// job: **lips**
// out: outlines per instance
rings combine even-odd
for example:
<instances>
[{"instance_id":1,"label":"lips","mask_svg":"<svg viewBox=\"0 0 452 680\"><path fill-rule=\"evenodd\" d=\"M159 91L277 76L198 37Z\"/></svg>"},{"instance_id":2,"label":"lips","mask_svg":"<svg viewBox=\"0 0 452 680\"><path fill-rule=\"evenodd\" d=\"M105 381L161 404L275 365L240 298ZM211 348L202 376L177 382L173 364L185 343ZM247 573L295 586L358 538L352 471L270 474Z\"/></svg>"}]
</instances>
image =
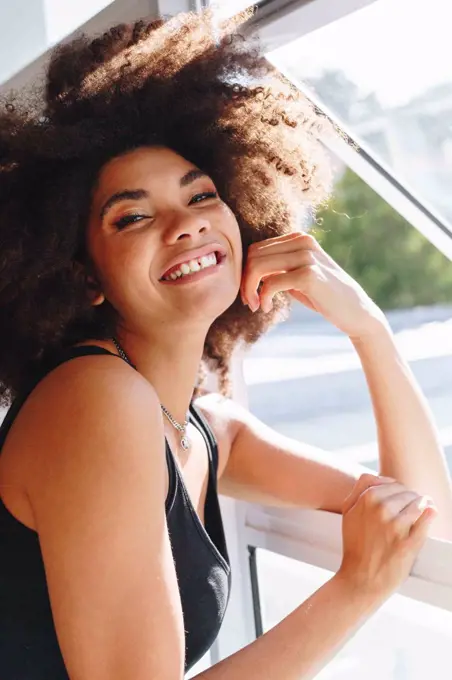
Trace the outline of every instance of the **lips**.
<instances>
[{"instance_id":1,"label":"lips","mask_svg":"<svg viewBox=\"0 0 452 680\"><path fill-rule=\"evenodd\" d=\"M195 250L186 251L172 260L166 268L160 278L160 280L171 278L171 275L176 272L180 272L183 265L184 272L188 266L193 272L198 270L192 265L196 262L200 269L203 268L203 263L206 263L209 258L214 254L217 263L225 258L226 254L226 251L224 247L217 243L212 243Z\"/></svg>"}]
</instances>

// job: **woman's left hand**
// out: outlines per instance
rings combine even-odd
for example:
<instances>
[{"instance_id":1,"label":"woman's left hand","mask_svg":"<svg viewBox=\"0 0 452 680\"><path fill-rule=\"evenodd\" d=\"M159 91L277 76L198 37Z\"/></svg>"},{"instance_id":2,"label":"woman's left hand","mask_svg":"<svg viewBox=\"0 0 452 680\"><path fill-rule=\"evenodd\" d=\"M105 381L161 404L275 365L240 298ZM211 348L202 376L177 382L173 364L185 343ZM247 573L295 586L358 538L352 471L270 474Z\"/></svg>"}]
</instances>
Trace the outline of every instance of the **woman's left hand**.
<instances>
[{"instance_id":1,"label":"woman's left hand","mask_svg":"<svg viewBox=\"0 0 452 680\"><path fill-rule=\"evenodd\" d=\"M289 292L293 298L319 313L326 319L350 337L358 339L388 324L382 312L356 281L337 265L312 236L304 233L297 232L254 243L250 246L241 284L241 294L243 302L254 312L260 307L265 312L272 310L272 299L275 294L282 291Z\"/></svg>"}]
</instances>

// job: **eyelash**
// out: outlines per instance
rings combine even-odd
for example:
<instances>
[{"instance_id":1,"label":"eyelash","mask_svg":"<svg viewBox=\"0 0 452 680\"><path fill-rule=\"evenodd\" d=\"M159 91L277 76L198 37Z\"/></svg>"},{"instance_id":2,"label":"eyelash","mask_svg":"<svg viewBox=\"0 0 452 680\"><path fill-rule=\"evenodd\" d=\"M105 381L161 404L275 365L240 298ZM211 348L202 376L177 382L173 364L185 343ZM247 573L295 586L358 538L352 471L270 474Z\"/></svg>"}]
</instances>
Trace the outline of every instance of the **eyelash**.
<instances>
[{"instance_id":1,"label":"eyelash","mask_svg":"<svg viewBox=\"0 0 452 680\"><path fill-rule=\"evenodd\" d=\"M123 229L129 225L137 222L147 217L146 215L142 215L137 213L124 216L114 223L114 226L119 229ZM194 203L198 203L208 199L217 198L218 196L217 192L211 191L213 192L203 192L195 195L190 199L189 205ZM201 200L193 200L200 198L201 196Z\"/></svg>"}]
</instances>

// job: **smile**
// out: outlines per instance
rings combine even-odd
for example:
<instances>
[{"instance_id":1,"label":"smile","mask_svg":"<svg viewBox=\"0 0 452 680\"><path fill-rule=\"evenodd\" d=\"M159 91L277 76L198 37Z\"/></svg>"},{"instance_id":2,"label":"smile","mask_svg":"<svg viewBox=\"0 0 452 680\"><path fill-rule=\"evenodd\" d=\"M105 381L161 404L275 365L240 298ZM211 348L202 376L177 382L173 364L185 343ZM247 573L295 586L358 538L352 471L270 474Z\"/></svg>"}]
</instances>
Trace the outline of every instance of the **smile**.
<instances>
[{"instance_id":1,"label":"smile","mask_svg":"<svg viewBox=\"0 0 452 680\"><path fill-rule=\"evenodd\" d=\"M196 278L200 278L199 274L207 270L212 270L222 263L227 254L218 250L210 250L199 255L178 263L168 269L161 278L160 280L166 282L175 282L182 279L188 278L192 278L197 274Z\"/></svg>"}]
</instances>

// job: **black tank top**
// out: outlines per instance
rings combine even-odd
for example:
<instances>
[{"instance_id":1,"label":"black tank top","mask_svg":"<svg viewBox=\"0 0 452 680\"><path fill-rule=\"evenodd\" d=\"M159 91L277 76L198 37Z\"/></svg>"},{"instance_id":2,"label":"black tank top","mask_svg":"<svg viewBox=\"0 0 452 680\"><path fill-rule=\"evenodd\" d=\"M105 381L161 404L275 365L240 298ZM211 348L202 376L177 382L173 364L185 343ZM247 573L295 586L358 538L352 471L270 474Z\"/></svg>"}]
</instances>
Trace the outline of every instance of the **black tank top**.
<instances>
[{"instance_id":1,"label":"black tank top","mask_svg":"<svg viewBox=\"0 0 452 680\"><path fill-rule=\"evenodd\" d=\"M192 403L190 407L190 420L205 438L209 459L209 476L205 507L205 529L191 502L178 466L166 442L166 456L169 475L169 487L166 503L166 513L184 618L186 649L185 670L189 670L211 646L219 631L227 605L230 589L230 569L217 492L218 449L214 436L204 418ZM24 525L10 513L0 498L0 680L68 680L54 626L38 534ZM81 356L96 354L115 354L96 346L83 346L65 351L34 380L27 391L11 405L0 428L0 452L13 421L28 396L42 377L51 370L65 361Z\"/></svg>"}]
</instances>

